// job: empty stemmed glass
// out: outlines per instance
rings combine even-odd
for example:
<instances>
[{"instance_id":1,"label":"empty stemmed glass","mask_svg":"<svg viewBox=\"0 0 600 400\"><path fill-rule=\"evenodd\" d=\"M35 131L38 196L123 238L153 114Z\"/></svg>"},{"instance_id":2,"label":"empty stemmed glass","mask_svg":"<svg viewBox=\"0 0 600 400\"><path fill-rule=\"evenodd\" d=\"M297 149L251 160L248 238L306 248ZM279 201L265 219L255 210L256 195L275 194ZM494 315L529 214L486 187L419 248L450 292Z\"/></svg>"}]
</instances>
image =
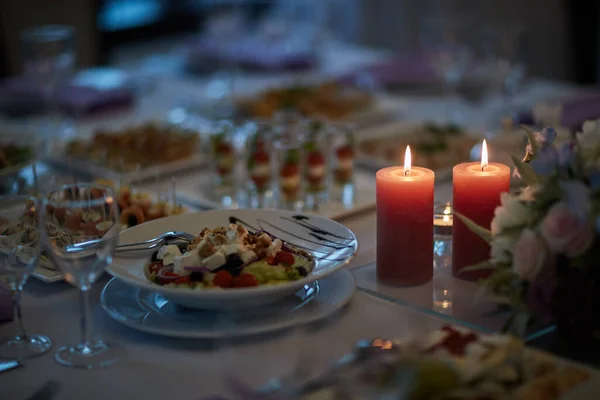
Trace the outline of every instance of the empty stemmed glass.
<instances>
[{"instance_id":1,"label":"empty stemmed glass","mask_svg":"<svg viewBox=\"0 0 600 400\"><path fill-rule=\"evenodd\" d=\"M111 188L95 184L74 184L63 186L50 192L44 197L40 221L40 235L43 247L51 259L62 270L66 281L77 287L80 291L82 340L79 344L58 348L55 358L58 363L66 366L90 369L108 366L124 357L126 351L119 346L93 337L90 308L90 291L95 281L103 274L105 267L111 263L119 232L119 218L116 198ZM85 242L85 247L76 245Z\"/></svg>"},{"instance_id":2,"label":"empty stemmed glass","mask_svg":"<svg viewBox=\"0 0 600 400\"><path fill-rule=\"evenodd\" d=\"M12 195L0 196L0 282L10 290L13 299L15 324L17 331L17 335L0 345L0 358L22 359L38 356L48 351L52 345L51 340L45 336L27 334L23 326L20 303L23 288L32 270L37 264L40 254L40 245L37 226L37 213L38 203L35 197Z\"/></svg>"},{"instance_id":3,"label":"empty stemmed glass","mask_svg":"<svg viewBox=\"0 0 600 400\"><path fill-rule=\"evenodd\" d=\"M43 124L47 126L54 126L56 130L50 134L63 133L59 131L67 127L62 125L67 122L59 113L56 96L60 85L65 84L72 74L75 62L75 51L74 28L66 25L44 25L25 30L21 36L22 54L25 75L29 81L41 90L47 113L51 119L55 119L57 125Z\"/></svg>"},{"instance_id":4,"label":"empty stemmed glass","mask_svg":"<svg viewBox=\"0 0 600 400\"><path fill-rule=\"evenodd\" d=\"M469 27L468 22L464 18L447 16L443 18L433 18L425 20L420 35L421 48L432 67L443 81L452 103L449 109L448 119L453 122L460 122L463 117L456 107L462 101L458 95L458 90L466 74L473 55L472 47L468 41Z\"/></svg>"}]
</instances>

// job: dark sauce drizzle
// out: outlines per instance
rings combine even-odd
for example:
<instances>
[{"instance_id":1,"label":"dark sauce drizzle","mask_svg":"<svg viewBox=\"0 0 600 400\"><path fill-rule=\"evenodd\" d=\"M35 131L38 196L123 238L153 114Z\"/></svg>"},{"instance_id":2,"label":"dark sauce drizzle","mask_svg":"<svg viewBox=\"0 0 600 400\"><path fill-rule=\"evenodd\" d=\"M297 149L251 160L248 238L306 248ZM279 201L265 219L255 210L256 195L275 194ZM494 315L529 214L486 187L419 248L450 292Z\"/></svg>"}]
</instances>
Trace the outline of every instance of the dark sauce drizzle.
<instances>
[{"instance_id":1,"label":"dark sauce drizzle","mask_svg":"<svg viewBox=\"0 0 600 400\"><path fill-rule=\"evenodd\" d=\"M352 238L345 238L317 227L309 223L303 222L299 222L309 220L309 216L297 215L291 218L281 217L281 218L297 224L310 231L309 235L319 241L308 239L290 232L262 219L258 219L259 228L256 227L234 216L229 216L229 223L242 224L247 228L255 232L262 230L262 231L269 232L268 230L263 228L264 224L274 229L296 238L315 244L330 248L334 250L342 250L352 248L353 245L329 239L324 236L328 235L344 241L355 240ZM296 247L325 255L320 257L314 257L321 260L340 261L345 261L347 257L336 259L329 258L332 254L319 250L315 250L308 247L292 243Z\"/></svg>"}]
</instances>

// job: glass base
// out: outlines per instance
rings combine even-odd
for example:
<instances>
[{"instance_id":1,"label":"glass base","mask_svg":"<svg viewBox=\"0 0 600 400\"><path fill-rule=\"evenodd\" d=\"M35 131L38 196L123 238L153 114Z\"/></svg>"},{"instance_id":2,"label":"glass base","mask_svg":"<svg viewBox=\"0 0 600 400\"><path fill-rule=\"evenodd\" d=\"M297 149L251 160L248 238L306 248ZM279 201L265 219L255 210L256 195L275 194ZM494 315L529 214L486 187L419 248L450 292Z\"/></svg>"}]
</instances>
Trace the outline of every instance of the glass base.
<instances>
[{"instance_id":1,"label":"glass base","mask_svg":"<svg viewBox=\"0 0 600 400\"><path fill-rule=\"evenodd\" d=\"M72 346L65 346L58 349L55 355L55 360L60 364L68 367L90 369L94 369L107 367L125 358L126 354L126 350L117 344L106 342L100 340L92 342L89 346L80 345Z\"/></svg>"},{"instance_id":2,"label":"glass base","mask_svg":"<svg viewBox=\"0 0 600 400\"><path fill-rule=\"evenodd\" d=\"M28 336L16 337L5 342L0 347L0 358L17 359L17 360L36 357L46 353L52 346L52 342L48 337L39 335L26 335Z\"/></svg>"}]
</instances>

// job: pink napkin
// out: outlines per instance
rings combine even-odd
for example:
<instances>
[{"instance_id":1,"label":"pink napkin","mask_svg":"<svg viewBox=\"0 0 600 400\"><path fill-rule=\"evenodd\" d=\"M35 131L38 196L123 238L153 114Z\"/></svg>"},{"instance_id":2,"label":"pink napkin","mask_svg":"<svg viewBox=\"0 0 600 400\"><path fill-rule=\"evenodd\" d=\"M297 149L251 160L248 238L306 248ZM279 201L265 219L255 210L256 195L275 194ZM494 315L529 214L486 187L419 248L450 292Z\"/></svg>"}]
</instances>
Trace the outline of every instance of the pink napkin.
<instances>
[{"instance_id":1,"label":"pink napkin","mask_svg":"<svg viewBox=\"0 0 600 400\"><path fill-rule=\"evenodd\" d=\"M90 87L74 85L68 85L59 89L57 95L59 106L63 111L78 116L82 116L105 110L130 106L134 101L134 94L131 89L125 88L108 89L104 90ZM20 76L6 79L0 83L0 109L12 114L27 114L36 112L44 107L43 90L28 78Z\"/></svg>"},{"instance_id":2,"label":"pink napkin","mask_svg":"<svg viewBox=\"0 0 600 400\"><path fill-rule=\"evenodd\" d=\"M315 66L317 61L315 52L308 48L293 48L284 40L269 42L256 37L249 37L234 41L222 41L209 37L204 37L191 43L188 49L188 64L194 68L201 68L206 67L212 63L229 63L249 69L268 71L287 70L300 70L309 69Z\"/></svg>"},{"instance_id":3,"label":"pink napkin","mask_svg":"<svg viewBox=\"0 0 600 400\"><path fill-rule=\"evenodd\" d=\"M376 85L385 88L390 88L400 86L433 85L439 82L434 70L431 67L425 58L419 55L402 55L391 60L367 66L343 76L340 80L345 83L353 83L362 75L368 74Z\"/></svg>"},{"instance_id":4,"label":"pink napkin","mask_svg":"<svg viewBox=\"0 0 600 400\"><path fill-rule=\"evenodd\" d=\"M13 312L12 297L10 292L4 287L0 287L0 322L11 321L13 318Z\"/></svg>"},{"instance_id":5,"label":"pink napkin","mask_svg":"<svg viewBox=\"0 0 600 400\"><path fill-rule=\"evenodd\" d=\"M565 99L562 103L562 109L563 107L561 124L565 127L569 128L573 131L579 131L583 123L587 120L594 120L600 118L600 91L595 91ZM534 123L531 110L523 113L519 117L519 122L525 124L530 124Z\"/></svg>"}]
</instances>

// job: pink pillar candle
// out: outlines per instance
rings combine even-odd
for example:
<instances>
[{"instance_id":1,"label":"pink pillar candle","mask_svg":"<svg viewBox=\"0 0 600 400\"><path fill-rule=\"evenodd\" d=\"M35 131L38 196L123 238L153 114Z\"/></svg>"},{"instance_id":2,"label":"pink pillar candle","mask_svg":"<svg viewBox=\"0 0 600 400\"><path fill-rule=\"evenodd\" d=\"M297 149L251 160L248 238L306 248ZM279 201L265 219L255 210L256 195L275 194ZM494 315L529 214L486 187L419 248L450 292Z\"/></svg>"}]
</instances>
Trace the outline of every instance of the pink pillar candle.
<instances>
[{"instance_id":1,"label":"pink pillar candle","mask_svg":"<svg viewBox=\"0 0 600 400\"><path fill-rule=\"evenodd\" d=\"M500 163L490 163L482 168L482 163L478 162L457 164L453 169L453 204L454 212L461 214L472 220L479 225L489 229L493 218L495 209L500 203L500 197L501 193L510 191L510 178L511 172L509 167ZM454 218L453 236L452 270L455 277L467 280L476 280L489 276L491 270L466 271L461 273L461 269L489 259L490 253L490 246L482 239L474 233L458 218Z\"/></svg>"},{"instance_id":2,"label":"pink pillar candle","mask_svg":"<svg viewBox=\"0 0 600 400\"><path fill-rule=\"evenodd\" d=\"M423 284L431 280L433 275L433 214L434 192L434 171L425 168L415 167L411 168L409 163L407 175L404 167L390 167L379 170L376 175L377 229L377 275L378 281L384 284L404 286L414 286Z\"/></svg>"}]
</instances>

